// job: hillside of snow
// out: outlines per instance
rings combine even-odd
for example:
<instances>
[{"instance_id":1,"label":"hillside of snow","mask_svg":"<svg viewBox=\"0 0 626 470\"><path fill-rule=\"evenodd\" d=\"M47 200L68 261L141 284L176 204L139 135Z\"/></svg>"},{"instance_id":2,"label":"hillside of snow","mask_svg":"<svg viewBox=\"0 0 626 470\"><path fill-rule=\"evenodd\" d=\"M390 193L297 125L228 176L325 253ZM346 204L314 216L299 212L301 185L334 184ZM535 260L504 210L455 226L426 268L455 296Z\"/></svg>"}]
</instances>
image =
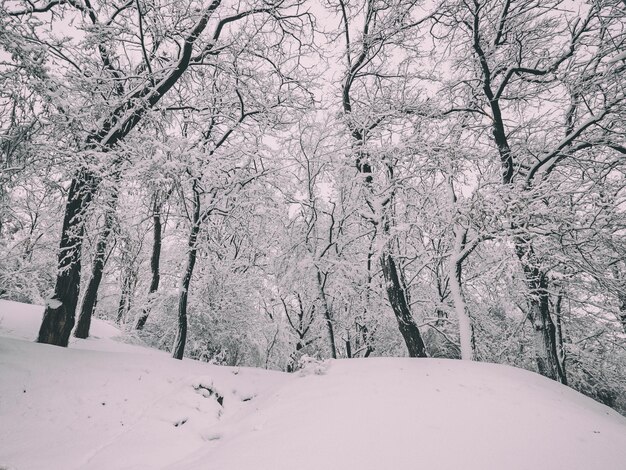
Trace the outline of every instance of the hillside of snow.
<instances>
[{"instance_id":1,"label":"hillside of snow","mask_svg":"<svg viewBox=\"0 0 626 470\"><path fill-rule=\"evenodd\" d=\"M288 374L257 369L221 367L189 360L175 361L165 353L121 342L121 333L113 326L94 319L92 339L73 341L68 349L33 343L44 308L0 300L0 468L20 470L38 469L307 470L405 470L418 468L480 470L626 469L626 420L616 412L568 388L530 372L499 365L435 359L381 358L311 362L298 373Z\"/></svg>"}]
</instances>

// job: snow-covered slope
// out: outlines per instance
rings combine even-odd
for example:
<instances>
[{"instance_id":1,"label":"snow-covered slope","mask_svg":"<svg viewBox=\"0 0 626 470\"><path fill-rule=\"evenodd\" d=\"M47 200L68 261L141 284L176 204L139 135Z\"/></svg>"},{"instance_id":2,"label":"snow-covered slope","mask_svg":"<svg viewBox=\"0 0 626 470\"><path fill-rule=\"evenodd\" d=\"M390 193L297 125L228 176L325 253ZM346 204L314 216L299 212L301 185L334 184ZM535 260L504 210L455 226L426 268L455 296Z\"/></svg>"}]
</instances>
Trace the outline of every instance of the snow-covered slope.
<instances>
[{"instance_id":1,"label":"snow-covered slope","mask_svg":"<svg viewBox=\"0 0 626 470\"><path fill-rule=\"evenodd\" d=\"M562 386L532 373L503 366L446 360L380 359L330 361L320 364L312 362L300 373L290 375L254 369L218 367L192 361L175 361L163 353L117 342L118 330L96 321L96 339L74 342L66 349L24 341L35 336L43 309L0 301L0 465L13 469L77 469L278 470L461 469L465 470L626 469L626 420L612 410Z\"/></svg>"},{"instance_id":2,"label":"snow-covered slope","mask_svg":"<svg viewBox=\"0 0 626 470\"><path fill-rule=\"evenodd\" d=\"M0 336L34 341L37 336L42 319L44 307L39 305L34 305L2 300L0 300ZM104 321L97 319L92 319L89 338L84 341L70 336L70 348L123 352L131 352L147 354L159 353L157 351L127 343L127 339L118 328Z\"/></svg>"}]
</instances>

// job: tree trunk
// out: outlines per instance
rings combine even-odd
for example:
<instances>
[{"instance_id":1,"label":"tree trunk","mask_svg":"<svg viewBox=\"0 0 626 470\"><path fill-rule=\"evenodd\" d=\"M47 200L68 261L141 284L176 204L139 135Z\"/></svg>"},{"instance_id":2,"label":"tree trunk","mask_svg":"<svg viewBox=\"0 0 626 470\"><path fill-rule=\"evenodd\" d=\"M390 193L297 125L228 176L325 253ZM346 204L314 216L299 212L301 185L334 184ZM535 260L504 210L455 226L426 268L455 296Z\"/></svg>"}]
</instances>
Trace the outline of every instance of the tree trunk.
<instances>
[{"instance_id":1,"label":"tree trunk","mask_svg":"<svg viewBox=\"0 0 626 470\"><path fill-rule=\"evenodd\" d=\"M532 251L526 242L518 238L516 242L516 253L522 265L530 295L528 303L529 307L528 316L533 328L536 365L540 374L566 385L567 381L565 371L559 359L556 337L556 328L550 314L548 286L546 276L537 268L531 265Z\"/></svg>"},{"instance_id":2,"label":"tree trunk","mask_svg":"<svg viewBox=\"0 0 626 470\"><path fill-rule=\"evenodd\" d=\"M467 306L462 288L461 278L462 272L462 267L460 262L452 260L450 274L450 289L454 306L459 322L459 328L461 355L462 360L476 360L475 346L474 331L470 315Z\"/></svg>"},{"instance_id":3,"label":"tree trunk","mask_svg":"<svg viewBox=\"0 0 626 470\"><path fill-rule=\"evenodd\" d=\"M454 251L450 261L449 280L451 293L455 311L459 321L459 330L461 353L462 360L476 360L474 331L471 319L462 287L462 265L463 261L459 258L464 247L466 231L456 229L455 234Z\"/></svg>"},{"instance_id":4,"label":"tree trunk","mask_svg":"<svg viewBox=\"0 0 626 470\"><path fill-rule=\"evenodd\" d=\"M118 304L118 310L116 319L116 323L122 325L125 314L130 310L131 283L131 274L128 272L123 272L122 287L121 291L120 300Z\"/></svg>"},{"instance_id":5,"label":"tree trunk","mask_svg":"<svg viewBox=\"0 0 626 470\"><path fill-rule=\"evenodd\" d=\"M188 241L188 250L189 248L187 263L180 290L178 306L178 328L172 352L172 357L176 359L182 360L184 354L187 332L187 309L188 293L192 276L196 261L197 251L197 240L200 229L200 194L197 185L197 181L194 180L193 185L194 199L192 224Z\"/></svg>"},{"instance_id":6,"label":"tree trunk","mask_svg":"<svg viewBox=\"0 0 626 470\"><path fill-rule=\"evenodd\" d=\"M160 279L160 257L162 242L161 206L157 203L159 202L156 196L153 208L153 242L151 260L151 269L152 277L148 295L148 299L146 307L144 308L135 325L135 329L139 330L143 329L148 318L150 312L152 297L158 290Z\"/></svg>"},{"instance_id":7,"label":"tree trunk","mask_svg":"<svg viewBox=\"0 0 626 470\"><path fill-rule=\"evenodd\" d=\"M189 241L190 250L188 254L188 258L179 296L178 309L178 329L172 353L172 357L176 359L183 359L187 333L187 310L188 292L195 265L197 253L196 243L199 226L193 225Z\"/></svg>"},{"instance_id":8,"label":"tree trunk","mask_svg":"<svg viewBox=\"0 0 626 470\"><path fill-rule=\"evenodd\" d=\"M107 208L103 230L100 234L97 244L90 278L84 295L78 320L74 334L75 337L84 339L88 337L90 328L92 315L97 301L98 290L102 279L105 262L106 250L107 242L113 225L115 205L113 203L111 207Z\"/></svg>"},{"instance_id":9,"label":"tree trunk","mask_svg":"<svg viewBox=\"0 0 626 470\"><path fill-rule=\"evenodd\" d=\"M357 333L355 336L355 342L356 346L354 355L365 347L365 351L363 357L366 358L373 352L374 352L374 348L371 344L371 339L368 327L364 324L361 323L361 318L357 317L355 320L355 325Z\"/></svg>"},{"instance_id":10,"label":"tree trunk","mask_svg":"<svg viewBox=\"0 0 626 470\"><path fill-rule=\"evenodd\" d=\"M329 342L331 353L332 358L336 359L337 355L332 318L324 288L324 284L321 273L319 269L317 269L317 276L318 292L322 306L324 316L327 327L328 332Z\"/></svg>"},{"instance_id":11,"label":"tree trunk","mask_svg":"<svg viewBox=\"0 0 626 470\"><path fill-rule=\"evenodd\" d=\"M409 353L409 357L427 357L425 346L418 327L413 318L408 305L406 293L394 260L390 253L384 251L381 256L381 264L389 300L397 320L400 331L403 337Z\"/></svg>"},{"instance_id":12,"label":"tree trunk","mask_svg":"<svg viewBox=\"0 0 626 470\"><path fill-rule=\"evenodd\" d=\"M563 295L564 294L560 293L557 298L555 307L556 327L556 341L558 348L558 357L561 368L565 375L565 367L566 351L564 345L563 327L562 316L562 303Z\"/></svg>"},{"instance_id":13,"label":"tree trunk","mask_svg":"<svg viewBox=\"0 0 626 470\"><path fill-rule=\"evenodd\" d=\"M548 294L542 286L536 298L531 299L530 308L531 323L533 324L537 367L540 374L564 384L567 385L565 371L562 369L556 346L556 329L549 312L548 305Z\"/></svg>"},{"instance_id":14,"label":"tree trunk","mask_svg":"<svg viewBox=\"0 0 626 470\"><path fill-rule=\"evenodd\" d=\"M58 260L58 270L53 298L47 302L38 335L37 342L66 347L75 322L75 313L79 294L81 271L81 253L85 211L91 201L94 188L96 184L94 176L86 171L82 171L72 180L68 195L62 229Z\"/></svg>"},{"instance_id":15,"label":"tree trunk","mask_svg":"<svg viewBox=\"0 0 626 470\"><path fill-rule=\"evenodd\" d=\"M619 307L619 315L621 323L624 333L626 333L626 291L621 291L623 292L618 293Z\"/></svg>"},{"instance_id":16,"label":"tree trunk","mask_svg":"<svg viewBox=\"0 0 626 470\"><path fill-rule=\"evenodd\" d=\"M372 271L374 255L374 243L377 237L377 231L375 226L369 242L366 267L367 267L367 272L366 285L364 291L365 299L362 319L359 315L355 320L355 325L357 333L355 340L357 346L356 349L360 350L363 344L365 346L365 352L363 356L365 359L374 351L374 347L372 345L372 339L365 320L368 312L370 310L372 285L373 276Z\"/></svg>"},{"instance_id":17,"label":"tree trunk","mask_svg":"<svg viewBox=\"0 0 626 470\"><path fill-rule=\"evenodd\" d=\"M435 314L437 318L436 322L435 320L435 325L438 327L444 327L448 318L448 314L443 308L437 307L435 310Z\"/></svg>"},{"instance_id":18,"label":"tree trunk","mask_svg":"<svg viewBox=\"0 0 626 470\"><path fill-rule=\"evenodd\" d=\"M521 263L529 293L528 305L529 307L528 316L533 327L535 354L537 369L540 374L567 385L565 370L559 359L556 338L556 328L550 314L549 294L546 276L537 268L532 265L532 248L527 240L523 240L518 237L515 241L517 256Z\"/></svg>"}]
</instances>

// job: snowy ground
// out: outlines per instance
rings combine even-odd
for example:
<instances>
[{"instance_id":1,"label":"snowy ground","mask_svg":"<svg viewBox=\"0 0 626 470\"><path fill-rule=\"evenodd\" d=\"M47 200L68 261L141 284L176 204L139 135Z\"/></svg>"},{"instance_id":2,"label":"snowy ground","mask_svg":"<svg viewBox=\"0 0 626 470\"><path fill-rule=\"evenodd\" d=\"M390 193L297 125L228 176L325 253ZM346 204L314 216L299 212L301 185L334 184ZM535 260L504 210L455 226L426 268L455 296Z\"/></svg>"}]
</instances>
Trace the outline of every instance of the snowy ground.
<instances>
[{"instance_id":1,"label":"snowy ground","mask_svg":"<svg viewBox=\"0 0 626 470\"><path fill-rule=\"evenodd\" d=\"M273 470L397 470L414 469L511 470L574 469L626 470L626 418L572 390L529 372L503 366L446 360L374 359L311 363L303 372L291 375L254 369L219 367L188 360L175 361L166 354L115 340L121 334L113 326L94 320L92 339L74 341L68 349L34 343L43 308L0 301L0 469L70 469Z\"/></svg>"}]
</instances>

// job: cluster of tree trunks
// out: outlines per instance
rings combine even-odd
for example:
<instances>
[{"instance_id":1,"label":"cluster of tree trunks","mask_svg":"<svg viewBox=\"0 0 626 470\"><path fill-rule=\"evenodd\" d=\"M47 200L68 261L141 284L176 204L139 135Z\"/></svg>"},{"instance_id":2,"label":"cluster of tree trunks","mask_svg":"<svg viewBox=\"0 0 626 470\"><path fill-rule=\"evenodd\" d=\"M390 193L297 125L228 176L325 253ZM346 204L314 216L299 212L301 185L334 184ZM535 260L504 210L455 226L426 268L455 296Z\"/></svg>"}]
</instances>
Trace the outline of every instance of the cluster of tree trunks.
<instances>
[{"instance_id":1,"label":"cluster of tree trunks","mask_svg":"<svg viewBox=\"0 0 626 470\"><path fill-rule=\"evenodd\" d=\"M98 186L98 177L90 169L82 168L73 179L68 194L59 249L58 271L53 298L46 306L37 341L66 347L75 322L75 314L78 301L81 276L81 253L86 211ZM188 68L191 61L194 44L203 32L216 9L221 5L221 0L213 0L185 38L176 64L164 70L157 80L153 77L147 77L145 86L139 88L113 110L100 129L91 134L82 150L94 150L102 152L108 152L114 149L137 125L148 110L153 108L179 80ZM223 26L224 19L218 26L214 39L218 38ZM108 61L105 54L103 60Z\"/></svg>"}]
</instances>

